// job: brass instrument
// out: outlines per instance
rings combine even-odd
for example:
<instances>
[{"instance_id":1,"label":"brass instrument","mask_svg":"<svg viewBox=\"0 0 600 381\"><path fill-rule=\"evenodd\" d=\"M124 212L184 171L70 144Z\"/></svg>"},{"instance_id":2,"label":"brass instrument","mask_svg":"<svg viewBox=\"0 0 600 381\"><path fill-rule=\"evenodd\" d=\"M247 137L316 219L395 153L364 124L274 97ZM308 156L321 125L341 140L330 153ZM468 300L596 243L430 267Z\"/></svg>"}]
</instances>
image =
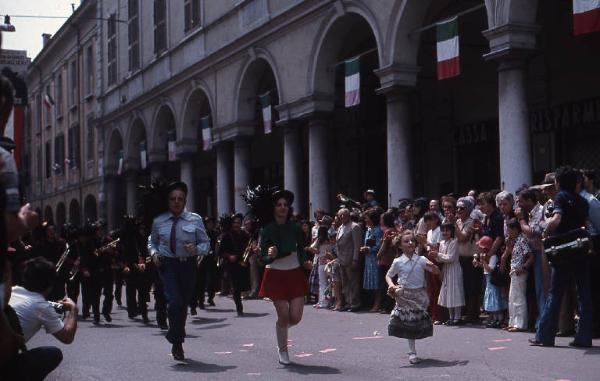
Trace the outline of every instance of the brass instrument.
<instances>
[{"instance_id":1,"label":"brass instrument","mask_svg":"<svg viewBox=\"0 0 600 381\"><path fill-rule=\"evenodd\" d=\"M250 239L243 253L241 262L240 263L241 266L246 267L249 265L249 261L250 257L251 256L254 249L254 247L257 242L258 241Z\"/></svg>"},{"instance_id":2,"label":"brass instrument","mask_svg":"<svg viewBox=\"0 0 600 381\"><path fill-rule=\"evenodd\" d=\"M77 259L74 264L69 274L70 275L69 280L69 282L74 282L79 272L79 259Z\"/></svg>"},{"instance_id":3,"label":"brass instrument","mask_svg":"<svg viewBox=\"0 0 600 381\"><path fill-rule=\"evenodd\" d=\"M116 238L118 239L112 241L105 245L99 248L94 250L94 254L95 256L99 256L105 251L110 249L114 249L119 241L120 241L120 238Z\"/></svg>"},{"instance_id":4,"label":"brass instrument","mask_svg":"<svg viewBox=\"0 0 600 381\"><path fill-rule=\"evenodd\" d=\"M58 273L62 270L65 261L70 252L70 247L68 243L66 243L66 247L64 252L61 255L61 256L56 264L56 273Z\"/></svg>"}]
</instances>

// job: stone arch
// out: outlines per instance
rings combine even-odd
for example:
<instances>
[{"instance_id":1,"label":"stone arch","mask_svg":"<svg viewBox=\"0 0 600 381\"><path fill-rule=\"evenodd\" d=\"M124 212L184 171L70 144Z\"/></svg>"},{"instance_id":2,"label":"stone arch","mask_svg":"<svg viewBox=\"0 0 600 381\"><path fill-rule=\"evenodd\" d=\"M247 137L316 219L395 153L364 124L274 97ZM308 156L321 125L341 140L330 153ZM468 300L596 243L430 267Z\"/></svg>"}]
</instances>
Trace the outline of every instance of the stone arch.
<instances>
[{"instance_id":1,"label":"stone arch","mask_svg":"<svg viewBox=\"0 0 600 381\"><path fill-rule=\"evenodd\" d=\"M81 220L81 212L79 203L76 199L72 199L69 205L69 223L70 223L75 226L81 226L82 221Z\"/></svg>"},{"instance_id":2,"label":"stone arch","mask_svg":"<svg viewBox=\"0 0 600 381\"><path fill-rule=\"evenodd\" d=\"M44 217L43 215L44 220L51 224L54 224L54 217L52 207L49 205L47 205L44 210Z\"/></svg>"},{"instance_id":3,"label":"stone arch","mask_svg":"<svg viewBox=\"0 0 600 381\"><path fill-rule=\"evenodd\" d=\"M63 202L59 202L56 207L56 224L58 231L62 231L64 224L67 222L66 217L66 208L64 203Z\"/></svg>"},{"instance_id":4,"label":"stone arch","mask_svg":"<svg viewBox=\"0 0 600 381\"><path fill-rule=\"evenodd\" d=\"M170 134L176 134L176 128L177 124L176 121L175 108L167 101L163 101L157 108L154 114L153 121L150 133L149 152L167 152L167 146L168 138L176 139L176 136L172 137L168 136Z\"/></svg>"},{"instance_id":5,"label":"stone arch","mask_svg":"<svg viewBox=\"0 0 600 381\"><path fill-rule=\"evenodd\" d=\"M235 110L236 116L235 120L240 121L248 121L254 119L257 99L257 95L263 91L269 90L264 85L270 82L274 82L276 94L275 100L272 94L271 102L273 106L279 104L282 97L280 82L274 59L270 56L266 50L260 49L256 49L256 58L247 62L240 72L237 83L239 84L236 90L236 98L237 105Z\"/></svg>"},{"instance_id":6,"label":"stone arch","mask_svg":"<svg viewBox=\"0 0 600 381\"><path fill-rule=\"evenodd\" d=\"M433 0L409 1L397 0L393 7L392 14L394 18L390 23L387 33L387 38L389 49L386 49L386 61L389 63L399 63L415 65L417 62L418 50L420 43L420 35L412 32L422 26Z\"/></svg>"},{"instance_id":7,"label":"stone arch","mask_svg":"<svg viewBox=\"0 0 600 381\"><path fill-rule=\"evenodd\" d=\"M377 55L380 66L383 61L383 47L381 34L373 16L366 8L357 3L352 3L355 5L346 6L346 12L341 14L333 10L321 25L317 34L318 38L313 44L313 48L311 54L313 61L311 65L307 76L309 93L334 95L334 79L335 74L331 67L335 65L338 61L340 53L340 48L345 36L355 30L356 25L361 24L366 24L375 41L377 51Z\"/></svg>"},{"instance_id":8,"label":"stone arch","mask_svg":"<svg viewBox=\"0 0 600 381\"><path fill-rule=\"evenodd\" d=\"M87 195L84 201L84 221L86 222L91 221L95 221L98 219L97 212L97 204L96 199L93 195L89 194L91 195Z\"/></svg>"},{"instance_id":9,"label":"stone arch","mask_svg":"<svg viewBox=\"0 0 600 381\"><path fill-rule=\"evenodd\" d=\"M181 140L191 140L196 141L201 140L201 136L199 136L200 124L200 119L209 114L211 118L211 122L214 121L213 108L213 104L206 86L202 84L193 87L186 96L184 106L181 114L182 118L181 128L176 134L181 137Z\"/></svg>"},{"instance_id":10,"label":"stone arch","mask_svg":"<svg viewBox=\"0 0 600 381\"><path fill-rule=\"evenodd\" d=\"M109 141L108 148L106 152L105 166L107 170L106 172L115 172L117 171L119 156L123 149L123 141L121 131L117 128L115 128L111 131Z\"/></svg>"},{"instance_id":11,"label":"stone arch","mask_svg":"<svg viewBox=\"0 0 600 381\"><path fill-rule=\"evenodd\" d=\"M141 166L140 150L141 150L140 144L143 142L145 143L146 151L148 151L148 147L147 132L146 124L141 116L136 116L130 124L127 132L126 145L125 149L126 151L125 156L126 154L127 159L135 163L137 167Z\"/></svg>"}]
</instances>

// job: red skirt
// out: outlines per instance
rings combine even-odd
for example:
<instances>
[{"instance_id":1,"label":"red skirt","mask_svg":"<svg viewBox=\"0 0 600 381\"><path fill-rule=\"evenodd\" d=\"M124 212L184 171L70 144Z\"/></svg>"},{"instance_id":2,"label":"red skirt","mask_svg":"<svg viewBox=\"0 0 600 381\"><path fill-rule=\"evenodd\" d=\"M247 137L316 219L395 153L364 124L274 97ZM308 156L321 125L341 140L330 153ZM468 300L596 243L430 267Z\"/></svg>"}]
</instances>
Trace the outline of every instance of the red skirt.
<instances>
[{"instance_id":1,"label":"red skirt","mask_svg":"<svg viewBox=\"0 0 600 381\"><path fill-rule=\"evenodd\" d=\"M272 300L291 300L298 297L304 297L308 292L308 281L303 267L299 267L291 270L278 270L266 268L264 272L259 295L262 298L268 298Z\"/></svg>"}]
</instances>

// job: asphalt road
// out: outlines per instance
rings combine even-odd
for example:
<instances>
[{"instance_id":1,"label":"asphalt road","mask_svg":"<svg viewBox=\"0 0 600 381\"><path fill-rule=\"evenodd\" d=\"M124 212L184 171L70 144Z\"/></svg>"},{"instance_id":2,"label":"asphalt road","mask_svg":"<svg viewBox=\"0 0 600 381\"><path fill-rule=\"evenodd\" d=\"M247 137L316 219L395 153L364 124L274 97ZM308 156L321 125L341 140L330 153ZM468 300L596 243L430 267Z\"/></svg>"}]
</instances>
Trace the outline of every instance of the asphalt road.
<instances>
[{"instance_id":1,"label":"asphalt road","mask_svg":"<svg viewBox=\"0 0 600 381\"><path fill-rule=\"evenodd\" d=\"M559 338L555 348L528 347L527 340L532 334L514 333L474 326L449 327L435 326L433 337L417 341L417 351L423 361L417 365L410 365L407 360L407 341L387 336L387 316L378 314L338 312L318 310L306 305L303 322L290 330L290 353L295 366L283 367L277 363L274 333L275 314L270 302L259 300L245 301L246 317L235 317L234 304L230 298L216 298L217 306L204 311L200 310L198 316L188 318L185 348L188 364L177 364L170 355L170 346L154 323L146 326L140 320L130 321L125 310L118 308L113 312L113 323L95 326L89 321L80 321L75 343L64 346L41 330L29 343L29 347L55 344L63 349L64 362L49 376L49 380L321 380L473 380L600 380L600 340L594 340L595 349L576 349L566 346L571 338Z\"/></svg>"}]
</instances>

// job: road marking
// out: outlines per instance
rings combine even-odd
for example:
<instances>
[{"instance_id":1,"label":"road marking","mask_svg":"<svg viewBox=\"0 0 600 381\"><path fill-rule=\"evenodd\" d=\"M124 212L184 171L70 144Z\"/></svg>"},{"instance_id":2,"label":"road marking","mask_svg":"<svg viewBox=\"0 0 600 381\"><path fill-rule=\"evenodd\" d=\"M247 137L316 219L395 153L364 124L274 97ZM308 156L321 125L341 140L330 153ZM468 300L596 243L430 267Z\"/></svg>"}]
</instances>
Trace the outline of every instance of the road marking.
<instances>
[{"instance_id":1,"label":"road marking","mask_svg":"<svg viewBox=\"0 0 600 381\"><path fill-rule=\"evenodd\" d=\"M294 356L300 358L309 357L313 355L314 354L308 353L303 353L299 354L297 354Z\"/></svg>"},{"instance_id":2,"label":"road marking","mask_svg":"<svg viewBox=\"0 0 600 381\"><path fill-rule=\"evenodd\" d=\"M234 352L228 351L223 351L219 352L213 352L216 354L222 355L227 354L231 354Z\"/></svg>"},{"instance_id":3,"label":"road marking","mask_svg":"<svg viewBox=\"0 0 600 381\"><path fill-rule=\"evenodd\" d=\"M572 381L569 379L558 379L555 381Z\"/></svg>"},{"instance_id":4,"label":"road marking","mask_svg":"<svg viewBox=\"0 0 600 381\"><path fill-rule=\"evenodd\" d=\"M508 342L512 342L512 339L495 339L497 340L493 340L493 342L498 343Z\"/></svg>"},{"instance_id":5,"label":"road marking","mask_svg":"<svg viewBox=\"0 0 600 381\"><path fill-rule=\"evenodd\" d=\"M262 374L260 373L247 373L248 376L259 376Z\"/></svg>"},{"instance_id":6,"label":"road marking","mask_svg":"<svg viewBox=\"0 0 600 381\"><path fill-rule=\"evenodd\" d=\"M328 348L321 350L318 352L323 353L328 353L336 351L338 349L332 348Z\"/></svg>"},{"instance_id":7,"label":"road marking","mask_svg":"<svg viewBox=\"0 0 600 381\"><path fill-rule=\"evenodd\" d=\"M239 350L239 352L248 352L250 351L246 349L243 349Z\"/></svg>"},{"instance_id":8,"label":"road marking","mask_svg":"<svg viewBox=\"0 0 600 381\"><path fill-rule=\"evenodd\" d=\"M370 336L366 337L353 337L353 340L363 340L376 339L380 339L384 337L382 336Z\"/></svg>"},{"instance_id":9,"label":"road marking","mask_svg":"<svg viewBox=\"0 0 600 381\"><path fill-rule=\"evenodd\" d=\"M243 344L243 347L252 347L255 345L252 343L248 343L250 344Z\"/></svg>"},{"instance_id":10,"label":"road marking","mask_svg":"<svg viewBox=\"0 0 600 381\"><path fill-rule=\"evenodd\" d=\"M508 348L504 346L500 346L498 347L491 347L487 349L491 351L496 351L506 349Z\"/></svg>"}]
</instances>

